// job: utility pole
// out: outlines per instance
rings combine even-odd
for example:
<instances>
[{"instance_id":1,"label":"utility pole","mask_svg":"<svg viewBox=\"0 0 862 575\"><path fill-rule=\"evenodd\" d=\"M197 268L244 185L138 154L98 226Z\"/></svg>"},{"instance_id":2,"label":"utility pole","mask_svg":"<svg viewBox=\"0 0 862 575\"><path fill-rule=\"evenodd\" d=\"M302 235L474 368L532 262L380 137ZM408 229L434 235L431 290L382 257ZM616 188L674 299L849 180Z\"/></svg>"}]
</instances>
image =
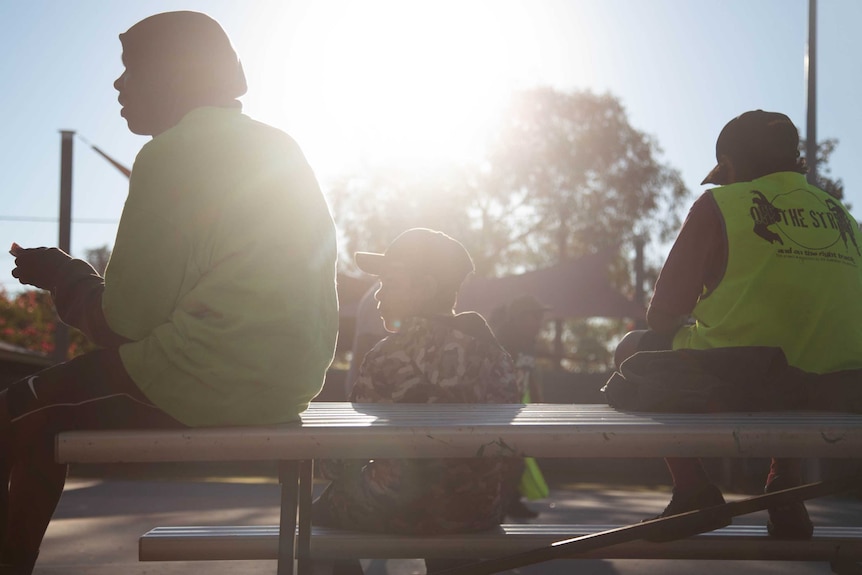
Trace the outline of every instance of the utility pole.
<instances>
[{"instance_id":1,"label":"utility pole","mask_svg":"<svg viewBox=\"0 0 862 575\"><path fill-rule=\"evenodd\" d=\"M807 98L806 154L806 161L808 166L807 181L813 185L817 185L817 162L816 153L817 147L816 124L816 26L817 0L809 0L808 7L808 40L806 54ZM820 459L806 459L803 469L803 473L807 481L818 481L821 477Z\"/></svg>"},{"instance_id":2,"label":"utility pole","mask_svg":"<svg viewBox=\"0 0 862 575\"><path fill-rule=\"evenodd\" d=\"M60 198L59 223L59 234L58 247L67 253L70 253L71 222L73 151L74 131L66 130L61 130ZM58 362L66 361L69 347L69 333L68 326L61 322L58 317L56 325L54 340L54 359Z\"/></svg>"},{"instance_id":3,"label":"utility pole","mask_svg":"<svg viewBox=\"0 0 862 575\"><path fill-rule=\"evenodd\" d=\"M554 320L554 366L556 370L562 369L562 362L564 354L563 343L563 337L564 323L563 318L557 317ZM567 247L568 243L568 238L567 213L561 213L560 218L558 232L558 262L562 264L567 261L568 253Z\"/></svg>"},{"instance_id":4,"label":"utility pole","mask_svg":"<svg viewBox=\"0 0 862 575\"><path fill-rule=\"evenodd\" d=\"M643 235L639 235L634 238L635 256L634 266L635 276L635 281L634 298L636 303L641 306L646 307L644 286L645 280L645 272L644 255L645 239ZM635 318L635 329L647 329L646 318L644 317Z\"/></svg>"},{"instance_id":5,"label":"utility pole","mask_svg":"<svg viewBox=\"0 0 862 575\"><path fill-rule=\"evenodd\" d=\"M807 116L806 139L806 160L808 167L807 179L810 184L817 185L817 159L816 154L817 146L816 123L816 26L817 0L809 0L808 21L808 39L805 62L805 70L807 81Z\"/></svg>"}]
</instances>

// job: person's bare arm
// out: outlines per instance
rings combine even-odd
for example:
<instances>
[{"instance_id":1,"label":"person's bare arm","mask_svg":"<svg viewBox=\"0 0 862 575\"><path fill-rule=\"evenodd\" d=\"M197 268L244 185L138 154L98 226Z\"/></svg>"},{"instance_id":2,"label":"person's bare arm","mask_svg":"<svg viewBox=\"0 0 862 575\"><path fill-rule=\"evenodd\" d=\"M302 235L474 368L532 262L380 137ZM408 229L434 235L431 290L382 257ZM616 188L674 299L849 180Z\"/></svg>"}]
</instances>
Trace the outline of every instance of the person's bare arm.
<instances>
[{"instance_id":1,"label":"person's bare arm","mask_svg":"<svg viewBox=\"0 0 862 575\"><path fill-rule=\"evenodd\" d=\"M703 194L692 207L659 275L647 313L647 323L650 329L660 334L671 335L687 322L699 299L706 289L713 289L723 275L726 262L726 243L724 228L719 211L711 194Z\"/></svg>"},{"instance_id":2,"label":"person's bare arm","mask_svg":"<svg viewBox=\"0 0 862 575\"><path fill-rule=\"evenodd\" d=\"M650 329L660 334L665 334L670 335L675 333L688 319L688 315L679 315L667 313L656 309L650 305L647 311L647 323Z\"/></svg>"}]
</instances>

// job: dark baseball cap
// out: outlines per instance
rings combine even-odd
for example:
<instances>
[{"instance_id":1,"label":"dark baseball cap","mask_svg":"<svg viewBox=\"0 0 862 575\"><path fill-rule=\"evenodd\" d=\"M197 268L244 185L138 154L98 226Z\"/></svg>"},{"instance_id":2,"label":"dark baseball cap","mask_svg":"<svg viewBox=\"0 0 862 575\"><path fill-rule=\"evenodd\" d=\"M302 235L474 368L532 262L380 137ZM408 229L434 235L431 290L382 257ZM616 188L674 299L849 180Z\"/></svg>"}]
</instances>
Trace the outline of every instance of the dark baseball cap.
<instances>
[{"instance_id":1,"label":"dark baseball cap","mask_svg":"<svg viewBox=\"0 0 862 575\"><path fill-rule=\"evenodd\" d=\"M763 163L764 162L777 163L783 160L793 160L799 156L799 136L797 128L785 114L756 110L746 112L728 122L721 131L716 142L716 154L717 164L700 184L726 185L731 182L727 181L726 167L722 162L722 157L726 156L734 160Z\"/></svg>"},{"instance_id":2,"label":"dark baseball cap","mask_svg":"<svg viewBox=\"0 0 862 575\"><path fill-rule=\"evenodd\" d=\"M462 244L450 236L442 232L425 228L412 228L399 235L383 253L355 252L354 259L359 268L370 275L381 276L392 270L405 270L409 272L432 276L446 286L457 288L474 269L474 264L469 254Z\"/></svg>"},{"instance_id":3,"label":"dark baseball cap","mask_svg":"<svg viewBox=\"0 0 862 575\"><path fill-rule=\"evenodd\" d=\"M190 11L176 11L155 14L140 21L120 36L125 58L142 59L181 70L186 81L191 82L207 93L233 99L243 95L247 89L246 80L241 63L225 31L218 22L206 14Z\"/></svg>"}]
</instances>

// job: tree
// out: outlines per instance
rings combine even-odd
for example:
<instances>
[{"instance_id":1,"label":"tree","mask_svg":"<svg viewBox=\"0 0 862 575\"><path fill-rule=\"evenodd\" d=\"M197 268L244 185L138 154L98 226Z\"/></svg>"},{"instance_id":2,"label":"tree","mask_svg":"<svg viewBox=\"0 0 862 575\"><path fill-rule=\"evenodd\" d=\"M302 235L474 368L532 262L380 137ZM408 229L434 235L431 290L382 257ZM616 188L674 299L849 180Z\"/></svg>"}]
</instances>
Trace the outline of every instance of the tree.
<instances>
[{"instance_id":1,"label":"tree","mask_svg":"<svg viewBox=\"0 0 862 575\"><path fill-rule=\"evenodd\" d=\"M350 174L335 182L327 192L341 238L341 262L351 262L354 251L383 251L398 234L411 227L426 227L441 230L459 239L471 250L471 224L467 211L475 185L473 168L468 166L441 165L433 169L413 170L395 166L374 166L361 173Z\"/></svg>"},{"instance_id":2,"label":"tree","mask_svg":"<svg viewBox=\"0 0 862 575\"><path fill-rule=\"evenodd\" d=\"M100 247L88 249L85 252L85 258L95 269L99 274L103 275L107 267L111 254L111 249L107 244Z\"/></svg>"},{"instance_id":3,"label":"tree","mask_svg":"<svg viewBox=\"0 0 862 575\"><path fill-rule=\"evenodd\" d=\"M689 193L677 171L658 161L661 150L652 138L632 127L620 102L611 95L596 95L590 92L560 92L550 88L539 88L514 94L489 155L490 175L485 202L507 217L510 223L510 244L518 246L517 259L537 265L545 265L611 246L618 246L639 237L665 241L677 231L680 223L678 208Z\"/></svg>"},{"instance_id":4,"label":"tree","mask_svg":"<svg viewBox=\"0 0 862 575\"><path fill-rule=\"evenodd\" d=\"M829 162L832 154L839 144L839 140L835 138L830 138L817 143L816 151L816 185L837 199L843 200L844 196L844 185L841 178L831 178L831 169ZM804 154L806 147L806 142L804 139L800 141L799 149ZM849 203L846 208L850 209Z\"/></svg>"}]
</instances>

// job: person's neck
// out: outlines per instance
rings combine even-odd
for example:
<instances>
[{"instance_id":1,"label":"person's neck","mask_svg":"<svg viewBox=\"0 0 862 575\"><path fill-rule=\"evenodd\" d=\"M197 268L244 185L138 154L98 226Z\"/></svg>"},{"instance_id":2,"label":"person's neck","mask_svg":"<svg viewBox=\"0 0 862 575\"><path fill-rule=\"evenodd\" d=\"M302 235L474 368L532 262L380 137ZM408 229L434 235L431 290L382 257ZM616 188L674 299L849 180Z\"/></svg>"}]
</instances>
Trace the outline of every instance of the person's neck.
<instances>
[{"instance_id":1,"label":"person's neck","mask_svg":"<svg viewBox=\"0 0 862 575\"><path fill-rule=\"evenodd\" d=\"M242 104L239 100L228 98L220 98L213 96L207 97L185 98L178 98L172 110L166 114L166 119L161 128L151 136L155 137L179 124L189 113L199 108L210 107L234 109L242 110Z\"/></svg>"}]
</instances>

